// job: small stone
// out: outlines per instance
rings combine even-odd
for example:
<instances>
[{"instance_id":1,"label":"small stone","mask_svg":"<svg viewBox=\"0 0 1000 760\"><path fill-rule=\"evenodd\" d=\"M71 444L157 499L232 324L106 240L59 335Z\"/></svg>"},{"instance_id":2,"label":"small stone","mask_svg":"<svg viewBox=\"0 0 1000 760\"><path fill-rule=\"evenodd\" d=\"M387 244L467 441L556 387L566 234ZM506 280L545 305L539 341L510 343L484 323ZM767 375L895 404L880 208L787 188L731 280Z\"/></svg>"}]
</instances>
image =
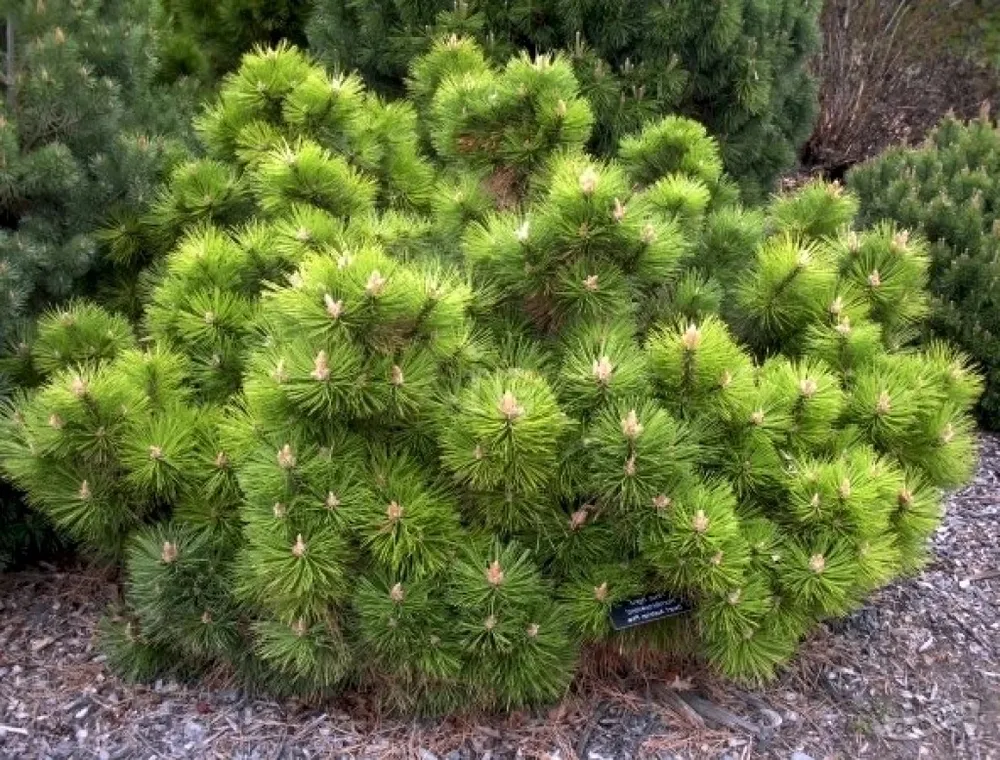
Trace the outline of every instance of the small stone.
<instances>
[{"instance_id":1,"label":"small stone","mask_svg":"<svg viewBox=\"0 0 1000 760\"><path fill-rule=\"evenodd\" d=\"M202 742L204 740L205 732L205 728L199 721L189 720L185 722L183 730L185 739L198 743Z\"/></svg>"},{"instance_id":2,"label":"small stone","mask_svg":"<svg viewBox=\"0 0 1000 760\"><path fill-rule=\"evenodd\" d=\"M30 647L32 653L37 653L48 647L55 641L54 637L43 637L43 638L32 640ZM20 667L15 665L14 672L20 672Z\"/></svg>"}]
</instances>

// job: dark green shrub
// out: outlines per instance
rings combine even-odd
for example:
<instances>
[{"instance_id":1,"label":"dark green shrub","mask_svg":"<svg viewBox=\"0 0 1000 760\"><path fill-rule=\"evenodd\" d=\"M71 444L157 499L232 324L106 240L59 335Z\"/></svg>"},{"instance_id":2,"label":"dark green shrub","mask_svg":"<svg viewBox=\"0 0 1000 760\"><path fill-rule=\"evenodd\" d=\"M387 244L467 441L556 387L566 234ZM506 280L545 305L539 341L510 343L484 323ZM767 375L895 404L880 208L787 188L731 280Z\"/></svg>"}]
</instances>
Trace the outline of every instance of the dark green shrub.
<instances>
[{"instance_id":1,"label":"dark green shrub","mask_svg":"<svg viewBox=\"0 0 1000 760\"><path fill-rule=\"evenodd\" d=\"M305 44L304 25L313 4L312 0L168 0L158 0L157 26L164 31L163 49L160 76L168 82L180 76L193 76L212 86L225 74L237 66L242 55L257 45L276 45L283 40L293 43Z\"/></svg>"},{"instance_id":2,"label":"dark green shrub","mask_svg":"<svg viewBox=\"0 0 1000 760\"><path fill-rule=\"evenodd\" d=\"M156 41L150 30L148 4L107 0L83 4L66 0L5 3L7 25L12 27L13 49L6 51L15 76L4 92L0 122L0 341L13 339L17 322L37 314L48 303L107 285L117 278L132 279L146 248L142 220L159 182L184 149L168 136L187 134L190 110L180 92L153 87Z\"/></svg>"},{"instance_id":3,"label":"dark green shrub","mask_svg":"<svg viewBox=\"0 0 1000 760\"><path fill-rule=\"evenodd\" d=\"M818 1L740 0L712 4L698 0L664 3L651 0L630 0L613 4L591 0L519 0L507 3L434 1L417 3L406 0L319 0L308 27L310 43L321 58L346 70L357 69L377 90L400 95L411 59L427 50L435 34L444 32L475 35L498 62L522 50L534 53L563 51L570 59L596 117L590 147L602 155L614 153L621 138L639 129L648 119L675 112L701 120L719 140L726 168L752 197L771 192L777 175L796 164L797 154L813 126L816 92L806 66L817 47Z\"/></svg>"},{"instance_id":4,"label":"dark green shrub","mask_svg":"<svg viewBox=\"0 0 1000 760\"><path fill-rule=\"evenodd\" d=\"M855 169L849 176L849 184L861 200L861 221L893 220L926 236L931 242L930 286L934 299L928 327L932 335L944 337L962 348L979 366L986 379L986 389L979 406L981 422L993 429L1000 428L1000 134L991 120L985 117L965 124L953 118L946 119L921 147L913 149L899 148Z\"/></svg>"}]
</instances>

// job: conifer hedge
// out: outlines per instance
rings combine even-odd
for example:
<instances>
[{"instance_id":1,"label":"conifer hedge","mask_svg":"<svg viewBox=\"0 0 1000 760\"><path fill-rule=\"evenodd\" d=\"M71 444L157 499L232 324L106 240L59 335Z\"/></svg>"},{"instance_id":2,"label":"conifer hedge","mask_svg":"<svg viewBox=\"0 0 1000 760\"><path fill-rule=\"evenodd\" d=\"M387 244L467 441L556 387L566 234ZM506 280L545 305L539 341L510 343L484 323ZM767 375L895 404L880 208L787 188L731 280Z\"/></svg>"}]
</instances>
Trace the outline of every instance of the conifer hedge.
<instances>
[{"instance_id":1,"label":"conifer hedge","mask_svg":"<svg viewBox=\"0 0 1000 760\"><path fill-rule=\"evenodd\" d=\"M914 148L896 148L850 172L849 185L861 200L861 218L866 221L891 220L922 233L930 242L930 287L933 298L928 326L930 334L953 342L973 359L987 382L977 411L983 424L992 429L1000 429L1000 132L987 114L967 124L948 116L921 146Z\"/></svg>"},{"instance_id":2,"label":"conifer hedge","mask_svg":"<svg viewBox=\"0 0 1000 760\"><path fill-rule=\"evenodd\" d=\"M968 412L980 389L962 356L941 344L917 351L908 342L927 306L925 244L890 225L848 234L856 203L836 186L815 184L758 212L738 206L714 141L697 123L671 116L622 141L620 161L584 153L594 119L566 57L521 56L496 69L474 43L454 37L438 42L411 70L414 103L380 101L353 76L332 76L292 47L249 54L196 125L208 155L178 168L157 205L157 223L178 236L147 306L140 334L90 304L76 302L44 319L34 351L52 380L9 404L0 433L0 462L37 507L93 551L127 564L127 604L104 621L104 643L116 668L134 679L223 665L270 692L315 697L350 688L372 693L398 711L509 707L559 699L590 646L696 653L733 678L770 678L817 619L843 614L896 575L919 568L940 513L941 488L962 482L972 467L974 441ZM674 616L623 630L623 605L642 596L666 601Z\"/></svg>"},{"instance_id":3,"label":"conifer hedge","mask_svg":"<svg viewBox=\"0 0 1000 760\"><path fill-rule=\"evenodd\" d=\"M0 101L0 356L24 352L31 339L29 322L49 304L79 293L120 289L114 297L124 308L134 303L134 276L150 246L141 219L158 186L173 164L185 155L192 107L182 84L169 89L155 83L157 40L151 24L151 3L119 0L12 0L2 5L4 87Z\"/></svg>"},{"instance_id":4,"label":"conifer hedge","mask_svg":"<svg viewBox=\"0 0 1000 760\"><path fill-rule=\"evenodd\" d=\"M495 61L503 61L521 49L541 54L562 51L569 59L596 117L588 145L600 155L613 155L621 140L651 119L673 112L702 121L719 140L724 164L750 198L763 199L772 190L778 175L792 167L812 128L817 105L816 87L807 66L819 47L819 0L728 0L724 2L631 0L609 3L602 0L514 0L502 3L479 0L431 0L318 0L306 28L312 50L325 61L347 71L356 70L378 91L401 96L412 59L428 50L436 34L455 33L475 36Z\"/></svg>"}]
</instances>

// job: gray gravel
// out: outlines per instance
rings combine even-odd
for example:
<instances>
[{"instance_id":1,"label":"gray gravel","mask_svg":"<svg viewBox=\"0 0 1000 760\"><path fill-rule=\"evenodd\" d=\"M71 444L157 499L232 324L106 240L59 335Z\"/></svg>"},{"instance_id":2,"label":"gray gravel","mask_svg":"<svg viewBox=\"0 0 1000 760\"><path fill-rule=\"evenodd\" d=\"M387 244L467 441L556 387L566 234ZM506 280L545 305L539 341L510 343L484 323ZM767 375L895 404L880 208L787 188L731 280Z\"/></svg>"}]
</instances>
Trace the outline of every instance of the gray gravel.
<instances>
[{"instance_id":1,"label":"gray gravel","mask_svg":"<svg viewBox=\"0 0 1000 760\"><path fill-rule=\"evenodd\" d=\"M92 641L96 621L116 590L100 573L41 571L0 576L0 758L369 758L404 757L425 760L537 757L557 759L694 758L813 760L832 758L1000 759L1000 437L983 435L981 464L974 483L950 498L946 519L934 540L936 559L921 575L886 588L849 619L824 626L805 643L801 653L775 685L749 694L698 670L679 673L645 672L584 686L562 704L548 711L478 719L462 718L424 722L383 720L364 706L346 703L319 707L253 698L224 683L127 685L108 672Z\"/></svg>"}]
</instances>

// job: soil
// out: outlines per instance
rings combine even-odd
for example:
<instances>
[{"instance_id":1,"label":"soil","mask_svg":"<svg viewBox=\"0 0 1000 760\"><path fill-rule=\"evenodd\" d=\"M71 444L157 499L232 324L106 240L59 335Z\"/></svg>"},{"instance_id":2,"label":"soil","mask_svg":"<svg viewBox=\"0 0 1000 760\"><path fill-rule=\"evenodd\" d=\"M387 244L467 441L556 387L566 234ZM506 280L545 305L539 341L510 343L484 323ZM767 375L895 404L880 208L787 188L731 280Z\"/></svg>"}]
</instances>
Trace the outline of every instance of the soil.
<instances>
[{"instance_id":1,"label":"soil","mask_svg":"<svg viewBox=\"0 0 1000 760\"><path fill-rule=\"evenodd\" d=\"M93 639L97 620L117 591L105 576L93 571L35 570L0 576L0 758L236 758L243 759L412 757L421 760L463 760L467 758L659 758L823 760L830 758L945 758L1000 759L1000 436L981 437L981 461L974 483L949 497L947 515L933 542L936 558L921 575L886 587L850 618L819 627L776 683L749 693L699 670L681 673L635 673L626 679L586 679L562 704L543 712L431 721L389 720L356 705L312 706L253 697L222 681L191 684L164 682L141 686L123 683L108 671Z\"/></svg>"}]
</instances>

